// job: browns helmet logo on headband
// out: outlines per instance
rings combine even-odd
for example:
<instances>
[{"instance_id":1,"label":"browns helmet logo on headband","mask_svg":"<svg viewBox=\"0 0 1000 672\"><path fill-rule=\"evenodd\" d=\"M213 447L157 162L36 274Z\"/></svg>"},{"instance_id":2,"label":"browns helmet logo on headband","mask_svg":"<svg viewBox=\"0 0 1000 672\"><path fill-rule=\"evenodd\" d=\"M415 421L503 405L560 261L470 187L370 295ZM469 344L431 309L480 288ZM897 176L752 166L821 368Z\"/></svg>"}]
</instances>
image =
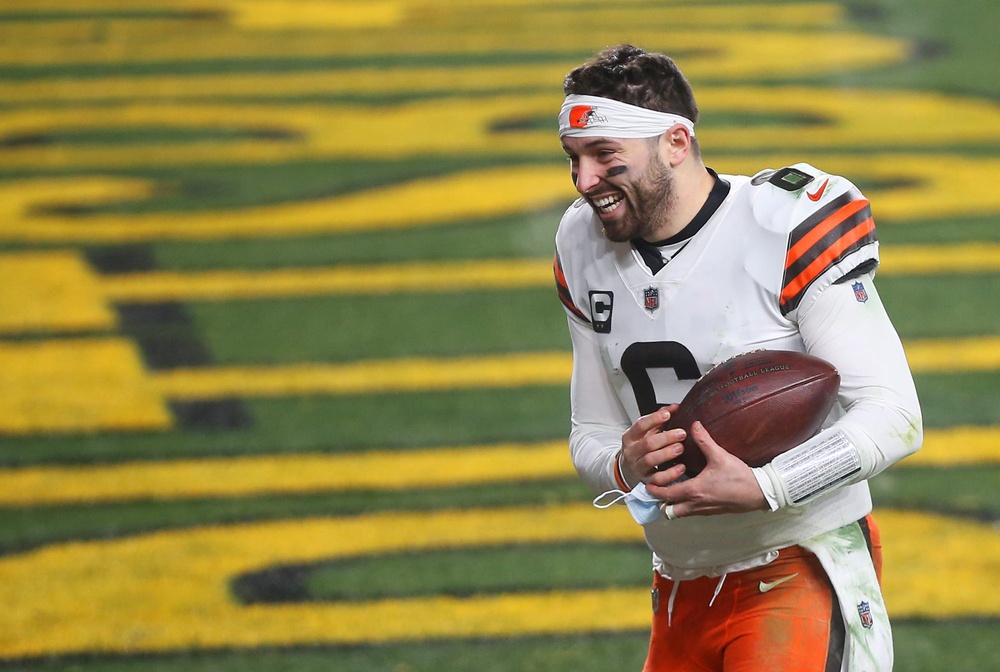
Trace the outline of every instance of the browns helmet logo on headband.
<instances>
[{"instance_id":1,"label":"browns helmet logo on headband","mask_svg":"<svg viewBox=\"0 0 1000 672\"><path fill-rule=\"evenodd\" d=\"M594 108L589 105L579 105L572 108L569 115L570 126L574 128L584 128L593 122L599 123L602 122L607 122L607 118L599 116Z\"/></svg>"}]
</instances>

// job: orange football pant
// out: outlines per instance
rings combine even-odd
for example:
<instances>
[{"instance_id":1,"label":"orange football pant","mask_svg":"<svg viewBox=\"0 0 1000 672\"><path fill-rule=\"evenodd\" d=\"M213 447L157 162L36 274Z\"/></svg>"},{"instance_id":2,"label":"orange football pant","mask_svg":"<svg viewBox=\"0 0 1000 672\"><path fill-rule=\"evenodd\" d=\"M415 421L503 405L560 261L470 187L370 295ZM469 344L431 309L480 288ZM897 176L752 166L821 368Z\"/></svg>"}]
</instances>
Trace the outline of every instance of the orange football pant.
<instances>
[{"instance_id":1,"label":"orange football pant","mask_svg":"<svg viewBox=\"0 0 1000 672\"><path fill-rule=\"evenodd\" d=\"M706 577L680 582L675 594L672 615L668 615L668 604L676 583L658 574L653 575L654 612L649 651L643 672L758 672L772 670L784 672L840 672L844 642L843 620L830 583L818 559L806 549L796 546L781 550L777 559L767 565L727 575L716 596L721 577ZM866 529L876 574L881 581L881 546L875 522L869 516L860 522Z\"/></svg>"}]
</instances>

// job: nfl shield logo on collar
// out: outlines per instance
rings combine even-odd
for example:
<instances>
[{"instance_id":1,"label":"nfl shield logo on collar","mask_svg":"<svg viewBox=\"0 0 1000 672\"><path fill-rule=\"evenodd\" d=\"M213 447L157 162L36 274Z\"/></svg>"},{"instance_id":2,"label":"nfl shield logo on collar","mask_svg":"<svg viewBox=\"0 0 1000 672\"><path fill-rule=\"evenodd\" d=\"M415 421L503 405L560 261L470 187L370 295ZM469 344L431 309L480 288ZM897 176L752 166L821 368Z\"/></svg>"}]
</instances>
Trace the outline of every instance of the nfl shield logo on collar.
<instances>
[{"instance_id":1,"label":"nfl shield logo on collar","mask_svg":"<svg viewBox=\"0 0 1000 672\"><path fill-rule=\"evenodd\" d=\"M869 603L866 601L861 601L857 608L860 618L862 626L867 629L872 628L874 623Z\"/></svg>"},{"instance_id":2,"label":"nfl shield logo on collar","mask_svg":"<svg viewBox=\"0 0 1000 672\"><path fill-rule=\"evenodd\" d=\"M659 295L657 287L649 287L644 290L644 305L645 309L651 312L657 310L659 306Z\"/></svg>"},{"instance_id":3,"label":"nfl shield logo on collar","mask_svg":"<svg viewBox=\"0 0 1000 672\"><path fill-rule=\"evenodd\" d=\"M867 301L869 297L862 283L860 282L856 282L852 284L852 285L857 301L863 303Z\"/></svg>"}]
</instances>

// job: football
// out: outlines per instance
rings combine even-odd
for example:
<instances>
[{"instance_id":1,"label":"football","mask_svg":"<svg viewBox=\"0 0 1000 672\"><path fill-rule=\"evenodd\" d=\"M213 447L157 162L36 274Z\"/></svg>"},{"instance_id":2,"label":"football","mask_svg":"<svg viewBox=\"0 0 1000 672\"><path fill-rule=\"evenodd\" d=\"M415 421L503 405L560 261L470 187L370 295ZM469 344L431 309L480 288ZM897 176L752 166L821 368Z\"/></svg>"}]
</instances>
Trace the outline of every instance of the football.
<instances>
[{"instance_id":1,"label":"football","mask_svg":"<svg viewBox=\"0 0 1000 672\"><path fill-rule=\"evenodd\" d=\"M664 426L664 430L681 427L690 433L684 442L684 452L675 460L660 466L661 471L679 462L686 466L686 475L693 477L706 466L705 457L690 435L691 423L700 421L718 444L753 467L763 466L778 455L800 444L818 432L836 400L840 385L839 372L829 363L816 357L792 351L761 350L742 354L719 364L697 381L680 403L679 407Z\"/></svg>"}]
</instances>

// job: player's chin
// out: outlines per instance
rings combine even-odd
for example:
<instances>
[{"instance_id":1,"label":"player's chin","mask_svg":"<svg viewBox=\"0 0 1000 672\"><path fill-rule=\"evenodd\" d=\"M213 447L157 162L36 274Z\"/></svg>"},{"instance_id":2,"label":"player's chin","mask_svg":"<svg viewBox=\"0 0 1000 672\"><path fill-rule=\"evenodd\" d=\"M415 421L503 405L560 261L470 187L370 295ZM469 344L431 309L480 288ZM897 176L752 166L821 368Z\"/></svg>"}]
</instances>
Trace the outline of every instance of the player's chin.
<instances>
[{"instance_id":1,"label":"player's chin","mask_svg":"<svg viewBox=\"0 0 1000 672\"><path fill-rule=\"evenodd\" d=\"M601 219L605 236L609 240L616 242L627 242L636 237L636 229L628 219L619 217L605 219L603 216Z\"/></svg>"}]
</instances>

